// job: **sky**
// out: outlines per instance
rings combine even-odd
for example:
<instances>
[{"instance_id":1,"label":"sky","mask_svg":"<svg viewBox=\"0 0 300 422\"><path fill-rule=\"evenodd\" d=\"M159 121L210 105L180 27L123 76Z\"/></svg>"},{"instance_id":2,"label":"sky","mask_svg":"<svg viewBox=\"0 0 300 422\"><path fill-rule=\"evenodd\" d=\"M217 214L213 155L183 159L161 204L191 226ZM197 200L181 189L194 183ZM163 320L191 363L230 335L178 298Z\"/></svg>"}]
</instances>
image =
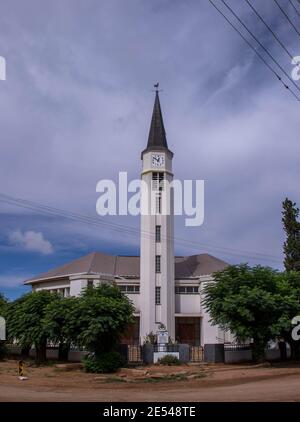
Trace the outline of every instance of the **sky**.
<instances>
[{"instance_id":1,"label":"sky","mask_svg":"<svg viewBox=\"0 0 300 422\"><path fill-rule=\"evenodd\" d=\"M96 213L96 183L102 179L118 180L119 171L127 171L129 179L139 179L141 168L140 153L146 146L154 99L153 84L160 81L160 99L169 148L174 152L173 168L176 179L205 180L205 222L200 227L186 227L183 217L175 217L175 251L177 255L189 255L206 252L233 264L247 262L282 269L282 246L284 239L281 221L281 203L287 197L300 204L299 178L300 174L299 103L280 83L249 47L207 0L53 0L49 2L37 0L1 0L0 29L0 55L6 59L6 81L0 80L0 193L98 219L99 224L91 225L64 217L9 204L0 195L0 290L11 300L29 290L21 284L24 280L93 251L127 255L139 254L139 216L113 216L99 217ZM243 0L226 0L290 76L293 67L291 60ZM250 0L292 54L300 55L299 36L272 0ZM279 2L300 30L300 18L287 0ZM236 23L220 0L213 0L226 15ZM132 232L116 228L116 224L132 228ZM244 29L237 23L240 30L249 38ZM275 66L260 48L266 60Z\"/></svg>"}]
</instances>

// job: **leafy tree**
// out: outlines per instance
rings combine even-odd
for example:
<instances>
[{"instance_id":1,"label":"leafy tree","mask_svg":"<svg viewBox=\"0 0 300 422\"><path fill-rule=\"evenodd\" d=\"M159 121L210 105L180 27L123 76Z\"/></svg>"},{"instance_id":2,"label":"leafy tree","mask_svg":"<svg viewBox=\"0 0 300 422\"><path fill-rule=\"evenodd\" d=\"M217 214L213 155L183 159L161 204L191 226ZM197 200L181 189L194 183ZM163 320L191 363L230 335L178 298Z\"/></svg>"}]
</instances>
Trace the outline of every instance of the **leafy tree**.
<instances>
[{"instance_id":1,"label":"leafy tree","mask_svg":"<svg viewBox=\"0 0 300 422\"><path fill-rule=\"evenodd\" d=\"M103 353L113 351L118 343L120 337L124 332L129 324L134 322L133 315L134 307L130 301L120 290L117 286L105 284L102 284L97 287L86 289L76 304L76 309L70 314L72 319L70 325L72 333L70 333L76 343L85 346L89 351L94 352L97 357Z\"/></svg>"},{"instance_id":2,"label":"leafy tree","mask_svg":"<svg viewBox=\"0 0 300 422\"><path fill-rule=\"evenodd\" d=\"M232 331L239 338L244 339L251 338L253 341L253 360L257 361L263 359L266 346L269 340L276 337L279 326L275 326L280 316L278 308L278 303L280 299L277 283L278 272L270 268L258 266L251 268L246 264L229 266L224 270L214 274L215 282L207 284L204 289L204 298L203 303L205 307L210 313L213 324L219 324L223 329Z\"/></svg>"},{"instance_id":3,"label":"leafy tree","mask_svg":"<svg viewBox=\"0 0 300 422\"><path fill-rule=\"evenodd\" d=\"M107 353L113 351L117 346L119 339L129 324L133 322L133 306L127 297L122 293L118 287L107 284L103 284L95 288L87 288L80 297L63 298L59 295L52 294L45 290L25 295L8 305L6 314L9 338L18 342L23 347L35 346L36 352L36 361L40 363L46 360L46 351L47 339L60 343L60 351L67 353L71 342L85 346L89 351L93 352L99 363L103 356L107 362Z\"/></svg>"},{"instance_id":4,"label":"leafy tree","mask_svg":"<svg viewBox=\"0 0 300 422\"><path fill-rule=\"evenodd\" d=\"M77 334L77 321L78 307L80 298L76 297L71 297L65 298L61 296L57 300L50 302L47 306L43 323L48 334L48 339L59 344L59 360L67 360L71 342L76 340Z\"/></svg>"},{"instance_id":5,"label":"leafy tree","mask_svg":"<svg viewBox=\"0 0 300 422\"><path fill-rule=\"evenodd\" d=\"M282 219L284 230L286 235L286 239L284 243L284 264L287 272L300 272L300 222L298 222L299 213L299 209L294 202L286 198L282 204L283 208L282 215ZM283 336L290 345L292 358L300 358L300 346L299 341L293 340L291 336L290 323L291 319L300 313L299 308L299 298L300 278L294 273L285 275L286 288L283 293L288 297L284 301L285 305L287 308L280 320L281 325L282 323Z\"/></svg>"},{"instance_id":6,"label":"leafy tree","mask_svg":"<svg viewBox=\"0 0 300 422\"><path fill-rule=\"evenodd\" d=\"M21 327L16 318L16 309L20 307L25 299L26 300L27 295L23 295L14 301L9 303L5 310L5 314L7 326L6 325L7 331L7 338L9 342L18 341L19 334L22 334ZM22 358L28 358L31 345L30 342L26 343L24 338L23 341L19 343L21 347L21 352ZM20 333L18 332L20 328Z\"/></svg>"},{"instance_id":7,"label":"leafy tree","mask_svg":"<svg viewBox=\"0 0 300 422\"><path fill-rule=\"evenodd\" d=\"M4 316L6 308L8 304L8 302L4 295L1 292L0 294L0 316Z\"/></svg>"},{"instance_id":8,"label":"leafy tree","mask_svg":"<svg viewBox=\"0 0 300 422\"><path fill-rule=\"evenodd\" d=\"M83 346L93 354L84 360L86 369L93 372L97 371L106 372L113 362L114 369L116 364L122 362L121 357L116 358L117 354L114 351L118 343L119 337L133 320L133 307L127 297L122 293L118 287L107 284L102 284L97 287L85 289L80 297L62 298L61 299L50 303L47 307L43 323L50 339L65 346L65 353L68 349L71 342Z\"/></svg>"},{"instance_id":9,"label":"leafy tree","mask_svg":"<svg viewBox=\"0 0 300 422\"><path fill-rule=\"evenodd\" d=\"M300 272L293 271L289 271L278 274L278 280L277 285L278 291L277 312L279 316L277 321L274 326L274 331L287 342L288 342L291 348L291 358L296 359L300 357L300 342L293 339L291 335L292 329L291 321L296 315L300 315Z\"/></svg>"},{"instance_id":10,"label":"leafy tree","mask_svg":"<svg viewBox=\"0 0 300 422\"><path fill-rule=\"evenodd\" d=\"M4 317L5 319L5 313L7 306L7 301L3 294L1 292L0 295L0 317ZM4 358L6 354L6 352L5 341L2 341L0 338L0 360Z\"/></svg>"},{"instance_id":11,"label":"leafy tree","mask_svg":"<svg viewBox=\"0 0 300 422\"><path fill-rule=\"evenodd\" d=\"M286 239L284 245L284 254L285 256L284 261L285 269L288 271L296 270L294 271L300 271L300 224L297 220L299 214L299 210L293 202L287 198L282 204L283 208L282 215L282 221L284 229L286 235Z\"/></svg>"},{"instance_id":12,"label":"leafy tree","mask_svg":"<svg viewBox=\"0 0 300 422\"><path fill-rule=\"evenodd\" d=\"M7 311L7 321L8 335L11 340L15 339L21 346L27 348L32 345L35 345L36 355L36 363L43 363L46 359L46 347L49 334L43 320L45 316L47 307L50 303L59 299L59 296L43 289L42 291L34 292L25 295L10 304Z\"/></svg>"}]
</instances>

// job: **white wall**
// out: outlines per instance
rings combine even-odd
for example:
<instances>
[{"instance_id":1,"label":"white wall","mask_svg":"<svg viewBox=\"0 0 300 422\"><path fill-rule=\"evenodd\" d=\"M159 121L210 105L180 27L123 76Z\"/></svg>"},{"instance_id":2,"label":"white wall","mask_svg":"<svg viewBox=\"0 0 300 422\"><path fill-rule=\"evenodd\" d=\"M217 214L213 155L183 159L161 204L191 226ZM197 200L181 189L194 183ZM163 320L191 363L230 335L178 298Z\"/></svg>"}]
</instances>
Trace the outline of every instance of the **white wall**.
<instances>
[{"instance_id":1,"label":"white wall","mask_svg":"<svg viewBox=\"0 0 300 422\"><path fill-rule=\"evenodd\" d=\"M136 312L140 312L140 294L136 293L134 294L126 293L126 295L132 302L135 308Z\"/></svg>"},{"instance_id":2,"label":"white wall","mask_svg":"<svg viewBox=\"0 0 300 422\"><path fill-rule=\"evenodd\" d=\"M70 295L73 296L79 296L83 288L85 288L87 285L87 280L83 279L76 279L72 280L71 278L70 283Z\"/></svg>"},{"instance_id":3,"label":"white wall","mask_svg":"<svg viewBox=\"0 0 300 422\"><path fill-rule=\"evenodd\" d=\"M141 189L141 203L143 210L141 217L141 255L140 272L141 276L140 287L140 303L141 307L140 318L140 337L142 338L147 335L150 331L156 331L159 323L163 323L167 328L171 337L175 337L175 306L174 277L173 224L173 191L166 189L162 191L162 204L164 203L164 199L171 209L169 215L164 215L162 207L162 214L156 216L153 212L154 204L151 187L152 185L152 172L163 171L165 174L165 180L172 181L172 156L165 151L157 151L157 153L165 155L165 165L158 169L152 167L151 159L154 151L145 151L143 155L142 179L148 186L147 190ZM161 255L161 274L155 274L155 255ZM161 305L156 307L155 303L155 287L161 287ZM155 225L161 225L161 243L155 243Z\"/></svg>"},{"instance_id":4,"label":"white wall","mask_svg":"<svg viewBox=\"0 0 300 422\"><path fill-rule=\"evenodd\" d=\"M220 338L220 330L218 326L217 325L213 325L210 321L210 316L209 314L204 307L202 307L202 311L203 319L202 317L201 338L201 344L203 345L208 344L212 344L223 343L224 339ZM210 282L214 282L211 276L204 276L206 277L202 277L202 282L200 288L200 294L201 298L200 300L204 299L203 289L206 283Z\"/></svg>"},{"instance_id":5,"label":"white wall","mask_svg":"<svg viewBox=\"0 0 300 422\"><path fill-rule=\"evenodd\" d=\"M61 279L59 280L47 281L39 283L36 283L32 285L32 290L34 291L47 290L58 289L68 287L70 286L70 283L68 279Z\"/></svg>"},{"instance_id":6,"label":"white wall","mask_svg":"<svg viewBox=\"0 0 300 422\"><path fill-rule=\"evenodd\" d=\"M191 314L192 313L199 315L201 311L200 300L200 295L198 294L175 294L175 312L176 314L181 313Z\"/></svg>"}]
</instances>

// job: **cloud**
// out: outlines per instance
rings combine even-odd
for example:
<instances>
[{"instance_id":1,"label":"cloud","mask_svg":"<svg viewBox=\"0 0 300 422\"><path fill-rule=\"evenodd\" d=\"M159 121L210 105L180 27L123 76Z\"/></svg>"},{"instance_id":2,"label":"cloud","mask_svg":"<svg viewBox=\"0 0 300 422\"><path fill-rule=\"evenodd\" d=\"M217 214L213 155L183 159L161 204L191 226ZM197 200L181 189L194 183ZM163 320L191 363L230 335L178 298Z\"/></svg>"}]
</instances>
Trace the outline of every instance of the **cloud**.
<instances>
[{"instance_id":1,"label":"cloud","mask_svg":"<svg viewBox=\"0 0 300 422\"><path fill-rule=\"evenodd\" d=\"M169 147L174 153L174 174L177 179L205 179L205 223L199 228L185 228L182 220L176 219L176 237L199 242L193 247L176 241L177 253L191 254L207 250L205 245L216 245L278 256L282 253L281 201L287 196L300 204L298 183L300 144L296 135L299 131L299 113L298 104L236 33L208 2L164 0L124 2L120 0L88 0L89 8L77 2L74 8L72 0L46 2L9 0L3 3L0 19L0 52L7 59L8 71L7 80L1 84L0 107L1 144L0 149L0 192L95 218L96 184L100 179L116 179L119 171L129 171L129 178L138 178L140 170L140 153L146 145L153 103L152 82L160 81L162 87L161 100ZM139 217L105 217L103 227L97 228L74 221L51 216L0 202L0 232L17 227L22 231L13 242L25 248L24 234L28 228L47 237L50 232L57 252L77 249L109 251L114 243L116 251L128 252L139 247L139 238L109 228L111 222L139 228ZM289 73L293 68L289 59L245 3L232 0L231 5ZM255 6L294 54L300 54L297 39L273 3L253 0ZM229 256L238 261L245 258Z\"/></svg>"},{"instance_id":2,"label":"cloud","mask_svg":"<svg viewBox=\"0 0 300 422\"><path fill-rule=\"evenodd\" d=\"M17 246L29 251L37 252L46 255L52 254L54 252L52 244L47 240L46 240L41 232L29 231L24 232L23 234L21 230L16 230L9 233L9 241L11 245Z\"/></svg>"},{"instance_id":3,"label":"cloud","mask_svg":"<svg viewBox=\"0 0 300 422\"><path fill-rule=\"evenodd\" d=\"M18 287L23 285L24 280L26 280L33 276L31 275L26 274L18 275L7 275L3 274L5 275L0 275L0 288L13 288Z\"/></svg>"}]
</instances>

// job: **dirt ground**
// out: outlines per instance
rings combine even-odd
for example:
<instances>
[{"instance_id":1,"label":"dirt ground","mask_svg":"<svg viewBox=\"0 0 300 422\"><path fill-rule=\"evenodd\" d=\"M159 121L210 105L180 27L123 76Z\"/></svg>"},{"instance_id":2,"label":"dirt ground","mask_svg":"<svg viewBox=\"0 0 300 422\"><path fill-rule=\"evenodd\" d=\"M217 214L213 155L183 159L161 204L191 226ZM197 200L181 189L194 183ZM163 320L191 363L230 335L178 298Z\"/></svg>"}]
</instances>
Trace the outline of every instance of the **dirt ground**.
<instances>
[{"instance_id":1,"label":"dirt ground","mask_svg":"<svg viewBox=\"0 0 300 422\"><path fill-rule=\"evenodd\" d=\"M27 365L25 374L29 379L22 381L18 379L18 362L10 360L0 363L0 401L95 401L99 402L128 401L138 401L157 402L170 401L174 402L203 401L300 401L300 364L274 365L207 365L203 364L195 365L182 365L175 367L150 366L131 369L121 369L117 374L105 375L86 374L79 368L71 365L51 365L43 367L38 367Z\"/></svg>"}]
</instances>

